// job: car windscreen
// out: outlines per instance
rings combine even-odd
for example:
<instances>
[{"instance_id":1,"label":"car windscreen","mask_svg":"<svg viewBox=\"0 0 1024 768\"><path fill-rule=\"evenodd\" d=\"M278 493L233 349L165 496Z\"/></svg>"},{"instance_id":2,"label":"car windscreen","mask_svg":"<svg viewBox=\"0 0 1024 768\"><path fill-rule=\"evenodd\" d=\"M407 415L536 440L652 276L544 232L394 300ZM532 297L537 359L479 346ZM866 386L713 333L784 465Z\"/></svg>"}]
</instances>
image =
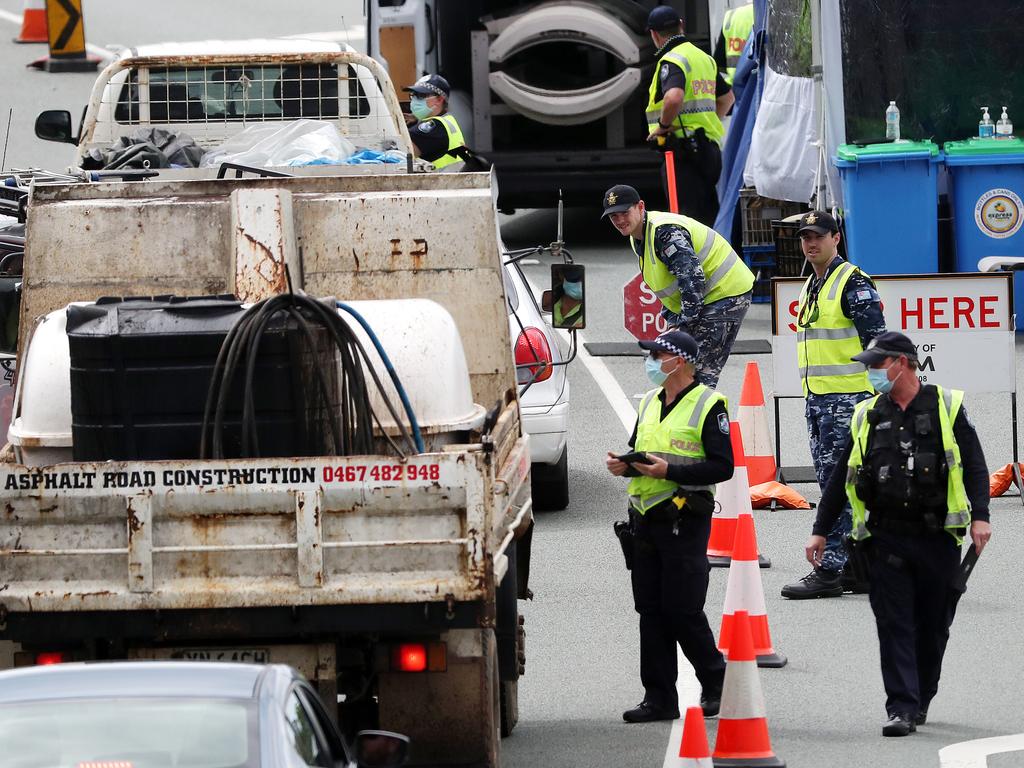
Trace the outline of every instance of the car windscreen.
<instances>
[{"instance_id":1,"label":"car windscreen","mask_svg":"<svg viewBox=\"0 0 1024 768\"><path fill-rule=\"evenodd\" d=\"M134 768L259 768L257 713L254 703L241 699L141 698L97 699L80 698L63 700L0 705L0 740L5 768L79 768L83 766L125 765Z\"/></svg>"}]
</instances>

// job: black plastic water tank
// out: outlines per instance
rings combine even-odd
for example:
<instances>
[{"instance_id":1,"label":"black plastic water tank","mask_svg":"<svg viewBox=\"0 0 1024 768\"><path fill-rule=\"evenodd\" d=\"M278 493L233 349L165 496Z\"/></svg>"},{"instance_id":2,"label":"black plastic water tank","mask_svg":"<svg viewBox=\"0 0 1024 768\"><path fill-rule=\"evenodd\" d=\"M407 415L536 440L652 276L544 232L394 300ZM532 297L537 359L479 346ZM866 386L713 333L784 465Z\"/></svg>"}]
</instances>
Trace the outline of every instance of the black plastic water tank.
<instances>
[{"instance_id":1,"label":"black plastic water tank","mask_svg":"<svg viewBox=\"0 0 1024 768\"><path fill-rule=\"evenodd\" d=\"M225 337L244 312L239 301L229 296L184 298L161 296L148 298L102 298L94 304L69 307L67 321L71 363L71 389L73 456L76 461L198 459L204 409L218 354ZM262 340L254 377L254 399L260 456L309 456L311 434L323 429L325 414L319 412L311 385L316 379L306 367L324 364L333 382L333 353L325 342L318 358L308 353L297 329L282 315L272 320ZM225 458L236 458L240 455L243 375L234 376L224 428Z\"/></svg>"}]
</instances>

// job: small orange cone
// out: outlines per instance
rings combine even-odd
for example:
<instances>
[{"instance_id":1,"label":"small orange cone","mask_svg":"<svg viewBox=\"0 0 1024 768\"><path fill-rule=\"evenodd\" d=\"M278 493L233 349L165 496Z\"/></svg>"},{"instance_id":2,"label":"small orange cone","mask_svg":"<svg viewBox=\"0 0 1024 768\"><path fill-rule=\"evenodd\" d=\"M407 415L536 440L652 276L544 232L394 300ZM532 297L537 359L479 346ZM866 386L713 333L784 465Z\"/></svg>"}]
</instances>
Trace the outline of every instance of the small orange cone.
<instances>
[{"instance_id":1,"label":"small orange cone","mask_svg":"<svg viewBox=\"0 0 1024 768\"><path fill-rule=\"evenodd\" d=\"M751 511L751 500L741 426L736 422L730 422L730 437L734 461L734 474L729 480L717 486L715 496L715 506L707 550L709 564L713 567L729 567L736 533L737 519L740 513ZM767 558L759 557L760 567L771 567L771 562Z\"/></svg>"},{"instance_id":2,"label":"small orange cone","mask_svg":"<svg viewBox=\"0 0 1024 768\"><path fill-rule=\"evenodd\" d=\"M759 667L779 668L785 666L787 658L773 649L765 606L763 587L759 570L755 527L752 514L744 512L738 516L737 530L728 579L718 645L720 651L728 658L735 633L735 615L742 610L748 615L755 656Z\"/></svg>"},{"instance_id":3,"label":"small orange cone","mask_svg":"<svg viewBox=\"0 0 1024 768\"><path fill-rule=\"evenodd\" d=\"M733 642L726 669L717 734L713 756L713 765L717 768L748 766L755 768L785 768L785 763L774 754L769 737L765 703L760 683L747 611L738 611L735 616Z\"/></svg>"},{"instance_id":4,"label":"small orange cone","mask_svg":"<svg viewBox=\"0 0 1024 768\"><path fill-rule=\"evenodd\" d=\"M14 38L15 43L49 43L47 25L46 0L24 0L22 26L18 37Z\"/></svg>"},{"instance_id":5,"label":"small orange cone","mask_svg":"<svg viewBox=\"0 0 1024 768\"><path fill-rule=\"evenodd\" d=\"M678 758L665 763L673 768L713 768L711 753L707 737L702 709L698 706L691 706L686 711L680 748Z\"/></svg>"},{"instance_id":6,"label":"small orange cone","mask_svg":"<svg viewBox=\"0 0 1024 768\"><path fill-rule=\"evenodd\" d=\"M757 362L748 362L746 368L739 404L737 419L745 436L746 459L749 482L754 485L776 480L777 470L766 406Z\"/></svg>"}]
</instances>

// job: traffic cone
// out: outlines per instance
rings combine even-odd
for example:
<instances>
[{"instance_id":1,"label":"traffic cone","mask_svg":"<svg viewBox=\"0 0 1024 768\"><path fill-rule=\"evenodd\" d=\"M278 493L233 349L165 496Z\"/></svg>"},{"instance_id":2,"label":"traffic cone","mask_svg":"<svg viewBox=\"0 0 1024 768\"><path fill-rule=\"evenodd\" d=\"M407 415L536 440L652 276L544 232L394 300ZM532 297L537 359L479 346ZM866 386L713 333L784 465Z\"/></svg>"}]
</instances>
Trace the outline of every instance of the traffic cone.
<instances>
[{"instance_id":1,"label":"traffic cone","mask_svg":"<svg viewBox=\"0 0 1024 768\"><path fill-rule=\"evenodd\" d=\"M746 368L739 404L737 419L745 436L744 444L749 482L753 485L776 480L777 470L766 406L757 362L748 362Z\"/></svg>"},{"instance_id":2,"label":"traffic cone","mask_svg":"<svg viewBox=\"0 0 1024 768\"><path fill-rule=\"evenodd\" d=\"M774 754L769 737L765 703L760 683L747 611L738 611L735 616L731 653L726 668L717 735L713 756L713 765L717 768L748 766L756 768L785 768L785 763Z\"/></svg>"},{"instance_id":3,"label":"traffic cone","mask_svg":"<svg viewBox=\"0 0 1024 768\"><path fill-rule=\"evenodd\" d=\"M747 613L758 667L781 668L787 663L787 658L773 649L765 606L763 587L757 562L758 558L755 527L752 514L743 511L738 517L737 530L728 579L718 644L719 649L728 659L735 634L735 615L740 611Z\"/></svg>"},{"instance_id":4,"label":"traffic cone","mask_svg":"<svg viewBox=\"0 0 1024 768\"><path fill-rule=\"evenodd\" d=\"M14 38L15 43L48 43L47 19L46 10L46 0L24 0L22 26L18 37Z\"/></svg>"},{"instance_id":5,"label":"traffic cone","mask_svg":"<svg viewBox=\"0 0 1024 768\"><path fill-rule=\"evenodd\" d=\"M680 748L678 758L665 764L672 768L713 768L711 754L707 737L702 709L698 706L691 706L686 711Z\"/></svg>"},{"instance_id":6,"label":"traffic cone","mask_svg":"<svg viewBox=\"0 0 1024 768\"><path fill-rule=\"evenodd\" d=\"M713 567L729 567L736 533L737 518L742 511L751 511L751 500L741 428L737 422L730 422L730 437L734 461L734 474L729 480L717 486L715 496L715 506L707 550L709 564ZM771 563L769 559L759 556L760 567L770 567Z\"/></svg>"}]
</instances>

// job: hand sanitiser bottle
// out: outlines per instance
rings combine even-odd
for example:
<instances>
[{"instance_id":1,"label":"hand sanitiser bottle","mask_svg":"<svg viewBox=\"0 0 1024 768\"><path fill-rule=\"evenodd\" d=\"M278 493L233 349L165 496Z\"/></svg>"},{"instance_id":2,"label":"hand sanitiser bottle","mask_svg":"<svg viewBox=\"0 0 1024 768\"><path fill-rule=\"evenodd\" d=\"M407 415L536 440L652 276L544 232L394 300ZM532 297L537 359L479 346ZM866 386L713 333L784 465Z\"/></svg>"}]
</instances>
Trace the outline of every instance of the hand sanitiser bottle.
<instances>
[{"instance_id":1,"label":"hand sanitiser bottle","mask_svg":"<svg viewBox=\"0 0 1024 768\"><path fill-rule=\"evenodd\" d=\"M1013 126L1008 116L1007 107L1003 106L1001 116L996 124L995 131L996 138L1003 139L1009 139L1013 137Z\"/></svg>"},{"instance_id":2,"label":"hand sanitiser bottle","mask_svg":"<svg viewBox=\"0 0 1024 768\"><path fill-rule=\"evenodd\" d=\"M889 105L885 112L886 138L893 141L898 141L900 138L900 113L895 101L890 101Z\"/></svg>"},{"instance_id":3,"label":"hand sanitiser bottle","mask_svg":"<svg viewBox=\"0 0 1024 768\"><path fill-rule=\"evenodd\" d=\"M995 132L995 128L988 111L988 107L982 107L983 114L978 127L978 138L992 138Z\"/></svg>"}]
</instances>

